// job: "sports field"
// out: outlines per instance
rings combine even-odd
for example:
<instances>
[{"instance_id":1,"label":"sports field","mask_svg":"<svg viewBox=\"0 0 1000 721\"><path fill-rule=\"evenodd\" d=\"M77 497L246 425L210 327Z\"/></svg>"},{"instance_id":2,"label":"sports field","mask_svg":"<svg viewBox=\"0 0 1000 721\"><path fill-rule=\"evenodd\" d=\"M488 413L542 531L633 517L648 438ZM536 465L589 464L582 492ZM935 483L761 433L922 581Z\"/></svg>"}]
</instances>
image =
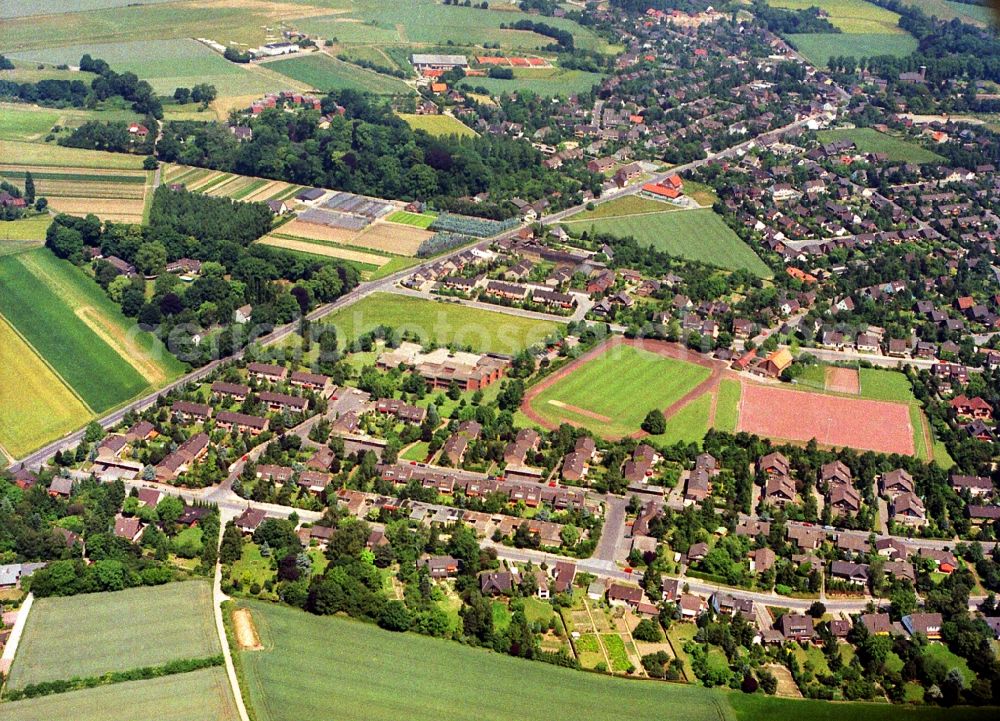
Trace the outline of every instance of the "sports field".
<instances>
[{"instance_id":1,"label":"sports field","mask_svg":"<svg viewBox=\"0 0 1000 721\"><path fill-rule=\"evenodd\" d=\"M745 269L760 277L768 277L772 274L765 264L712 209L700 209L629 215L620 217L574 221L573 217L563 222L573 231L587 230L593 233L607 233L621 237L632 236L640 243L678 256L732 270Z\"/></svg>"},{"instance_id":2,"label":"sports field","mask_svg":"<svg viewBox=\"0 0 1000 721\"><path fill-rule=\"evenodd\" d=\"M52 721L59 719L78 721L106 721L110 718L119 718L131 721L237 721L239 717L225 670L219 666L150 680L120 683L14 702L0 703L0 721Z\"/></svg>"},{"instance_id":3,"label":"sports field","mask_svg":"<svg viewBox=\"0 0 1000 721\"><path fill-rule=\"evenodd\" d=\"M8 680L9 688L16 689L46 681L96 676L113 671L124 671L184 659L206 658L222 652L213 617L211 585L205 581L188 581L153 587L140 587L112 593L83 594L70 597L37 599L33 605Z\"/></svg>"},{"instance_id":4,"label":"sports field","mask_svg":"<svg viewBox=\"0 0 1000 721\"><path fill-rule=\"evenodd\" d=\"M890 161L895 161L913 163L937 163L945 161L942 157L935 153L922 147L914 142L894 137L871 128L844 128L817 132L817 137L820 142L825 143L840 140L848 140L854 142L859 152L868 153L886 153Z\"/></svg>"},{"instance_id":5,"label":"sports field","mask_svg":"<svg viewBox=\"0 0 1000 721\"><path fill-rule=\"evenodd\" d=\"M324 53L314 53L268 63L265 68L298 81L322 92L345 89L351 89L361 92L368 92L379 95L411 95L414 91L400 79L374 72L339 60Z\"/></svg>"},{"instance_id":6,"label":"sports field","mask_svg":"<svg viewBox=\"0 0 1000 721\"><path fill-rule=\"evenodd\" d=\"M536 421L553 428L564 422L587 428L604 437L617 438L637 432L647 413L653 409L667 409L709 378L711 371L707 367L661 354L660 350L676 345L648 343L649 350L621 342L603 347L547 378L528 391L522 410ZM677 435L702 437L707 427L707 415L698 416L696 407L674 422Z\"/></svg>"},{"instance_id":7,"label":"sports field","mask_svg":"<svg viewBox=\"0 0 1000 721\"><path fill-rule=\"evenodd\" d=\"M884 33L832 33L790 34L785 36L792 46L816 66L825 67L832 56L852 56L856 58L868 57L876 55L892 55L898 57L906 57L917 51L918 41L909 34Z\"/></svg>"},{"instance_id":8,"label":"sports field","mask_svg":"<svg viewBox=\"0 0 1000 721\"><path fill-rule=\"evenodd\" d=\"M167 352L153 335L139 331L80 269L56 258L48 249L40 249L0 258L0 282L5 288L0 297L0 312L28 341L94 412L100 412L126 401L152 385L160 385L180 374L184 366Z\"/></svg>"},{"instance_id":9,"label":"sports field","mask_svg":"<svg viewBox=\"0 0 1000 721\"><path fill-rule=\"evenodd\" d=\"M363 623L332 617L318 617L290 608L248 601L265 650L241 652L252 702L260 721L318 721L329 717L332 693L337 721L432 721L480 721L575 721L582 719L648 721L663 719L666 706L673 721L725 721L734 718L723 693L699 688L657 683L636 683L513 658L447 641L409 634L393 634Z\"/></svg>"},{"instance_id":10,"label":"sports field","mask_svg":"<svg viewBox=\"0 0 1000 721\"><path fill-rule=\"evenodd\" d=\"M412 226L423 229L428 228L438 216L432 213L416 213L404 211L398 211L387 216L386 220L395 223Z\"/></svg>"},{"instance_id":11,"label":"sports field","mask_svg":"<svg viewBox=\"0 0 1000 721\"><path fill-rule=\"evenodd\" d=\"M493 95L517 92L530 92L542 96L562 96L567 97L574 94L587 93L596 85L601 83L606 75L576 69L546 68L544 69L515 69L513 79L502 79L486 77L467 77L458 84L467 88L485 88Z\"/></svg>"},{"instance_id":12,"label":"sports field","mask_svg":"<svg viewBox=\"0 0 1000 721\"><path fill-rule=\"evenodd\" d=\"M904 403L868 400L806 392L748 382L743 388L737 429L773 439L804 442L814 438L822 445L863 449L887 453L915 455L914 431L909 405Z\"/></svg>"},{"instance_id":13,"label":"sports field","mask_svg":"<svg viewBox=\"0 0 1000 721\"><path fill-rule=\"evenodd\" d=\"M326 316L323 320L335 323L341 337L353 338L379 325L387 325L400 331L407 330L417 333L422 340L445 344L470 345L475 351L514 354L527 347L541 342L559 328L558 323L469 307L456 303L447 303L387 293L375 293L357 303Z\"/></svg>"},{"instance_id":14,"label":"sports field","mask_svg":"<svg viewBox=\"0 0 1000 721\"><path fill-rule=\"evenodd\" d=\"M423 115L399 113L400 117L415 130L422 130L431 135L438 136L456 135L461 136L475 136L476 132L456 118L448 115Z\"/></svg>"},{"instance_id":15,"label":"sports field","mask_svg":"<svg viewBox=\"0 0 1000 721\"><path fill-rule=\"evenodd\" d=\"M721 380L717 394L716 409L713 427L721 431L735 433L738 421L739 403L742 392L741 383L737 380L725 378Z\"/></svg>"},{"instance_id":16,"label":"sports field","mask_svg":"<svg viewBox=\"0 0 1000 721\"><path fill-rule=\"evenodd\" d=\"M0 446L15 457L20 458L49 438L56 438L83 424L91 415L89 410L83 403L23 340L4 319L0 316Z\"/></svg>"},{"instance_id":17,"label":"sports field","mask_svg":"<svg viewBox=\"0 0 1000 721\"><path fill-rule=\"evenodd\" d=\"M665 433L652 437L660 444L672 445L676 443L693 443L700 444L709 428L710 417L713 400L713 393L707 392L689 402L668 418Z\"/></svg>"}]
</instances>

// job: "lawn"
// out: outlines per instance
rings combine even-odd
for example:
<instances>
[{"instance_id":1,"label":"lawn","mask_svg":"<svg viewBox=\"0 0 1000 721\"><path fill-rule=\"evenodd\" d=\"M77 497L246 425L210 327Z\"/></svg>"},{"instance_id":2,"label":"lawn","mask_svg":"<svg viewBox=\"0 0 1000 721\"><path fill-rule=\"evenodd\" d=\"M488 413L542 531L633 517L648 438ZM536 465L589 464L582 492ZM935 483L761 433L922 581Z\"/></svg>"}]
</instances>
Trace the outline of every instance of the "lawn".
<instances>
[{"instance_id":1,"label":"lawn","mask_svg":"<svg viewBox=\"0 0 1000 721\"><path fill-rule=\"evenodd\" d=\"M540 96L565 96L587 93L596 85L600 84L606 75L573 69L553 69L531 70L515 69L513 79L502 79L486 77L467 77L458 84L467 89L485 88L491 95L519 92L530 92Z\"/></svg>"},{"instance_id":2,"label":"lawn","mask_svg":"<svg viewBox=\"0 0 1000 721\"><path fill-rule=\"evenodd\" d=\"M417 442L405 450L399 457L403 460L422 462L426 460L429 452L429 443L425 442Z\"/></svg>"},{"instance_id":3,"label":"lawn","mask_svg":"<svg viewBox=\"0 0 1000 721\"><path fill-rule=\"evenodd\" d=\"M949 672L952 669L958 669L962 675L967 689L976 678L976 674L970 669L966 660L958 656L942 643L938 643L930 642L926 647L924 653L924 658L934 658L940 661Z\"/></svg>"},{"instance_id":4,"label":"lawn","mask_svg":"<svg viewBox=\"0 0 1000 721\"><path fill-rule=\"evenodd\" d=\"M635 195L629 195L594 205L594 210L585 210L575 214L567 220L571 221L594 220L612 217L625 216L647 213L660 213L675 209L675 207L665 202Z\"/></svg>"},{"instance_id":5,"label":"lawn","mask_svg":"<svg viewBox=\"0 0 1000 721\"><path fill-rule=\"evenodd\" d=\"M813 64L820 67L824 67L832 56L851 56L858 58L880 55L890 55L898 57L907 57L917 50L917 40L908 34L872 33L868 34L840 33L815 33L811 34L791 34L784 36L787 41Z\"/></svg>"},{"instance_id":6,"label":"lawn","mask_svg":"<svg viewBox=\"0 0 1000 721\"><path fill-rule=\"evenodd\" d=\"M230 575L232 579L241 581L246 586L256 583L261 585L274 574L270 560L261 556L260 549L255 543L245 543L242 548L241 558L233 564Z\"/></svg>"},{"instance_id":7,"label":"lawn","mask_svg":"<svg viewBox=\"0 0 1000 721\"><path fill-rule=\"evenodd\" d=\"M722 379L720 385L717 396L714 427L719 430L735 434L738 420L738 406L741 394L741 385L739 381L730 379Z\"/></svg>"},{"instance_id":8,"label":"lawn","mask_svg":"<svg viewBox=\"0 0 1000 721\"><path fill-rule=\"evenodd\" d=\"M7 682L14 689L46 681L95 676L112 671L124 671L181 659L204 658L221 652L212 609L212 587L207 581L175 582L158 587L142 587L111 593L83 594L71 597L37 599L32 608Z\"/></svg>"},{"instance_id":9,"label":"lawn","mask_svg":"<svg viewBox=\"0 0 1000 721\"><path fill-rule=\"evenodd\" d=\"M584 718L610 721L659 721L668 707L671 721L725 721L732 718L724 692L661 683L638 683L521 660L452 642L410 634L395 634L355 621L334 617L318 617L294 609L252 601L245 604L251 608L265 650L241 653L250 697L259 721L315 721L330 718L332 701L338 721L438 721L444 717L452 721L577 721Z\"/></svg>"},{"instance_id":10,"label":"lawn","mask_svg":"<svg viewBox=\"0 0 1000 721\"><path fill-rule=\"evenodd\" d=\"M687 404L673 415L667 419L666 433L653 437L660 443L671 445L678 443L693 443L700 444L708 430L712 400L712 393L705 393Z\"/></svg>"},{"instance_id":11,"label":"lawn","mask_svg":"<svg viewBox=\"0 0 1000 721\"><path fill-rule=\"evenodd\" d=\"M616 218L607 218L594 221L563 221L571 230L577 232L587 230L593 233L606 233L621 237L632 236L641 244L685 258L732 270L745 269L760 277L769 277L771 272L761 259L735 233L712 209L659 212Z\"/></svg>"},{"instance_id":12,"label":"lawn","mask_svg":"<svg viewBox=\"0 0 1000 721\"><path fill-rule=\"evenodd\" d=\"M28 700L0 704L0 721L52 721L58 719L71 719L75 721L106 721L110 718L126 718L130 721L237 721L239 717L225 670L219 666L150 680L120 683L89 689L51 695Z\"/></svg>"},{"instance_id":13,"label":"lawn","mask_svg":"<svg viewBox=\"0 0 1000 721\"><path fill-rule=\"evenodd\" d=\"M354 338L380 325L387 325L400 331L407 330L417 333L422 340L471 347L476 351L515 354L525 348L543 341L560 327L557 323L469 307L456 303L446 303L386 293L375 293L356 303L326 316L323 321L335 323L342 338Z\"/></svg>"},{"instance_id":14,"label":"lawn","mask_svg":"<svg viewBox=\"0 0 1000 721\"><path fill-rule=\"evenodd\" d=\"M545 389L532 402L532 409L546 420L555 424L566 422L585 427L605 437L621 437L637 431L649 410L668 407L709 377L710 372L707 368L625 345L618 345L580 366Z\"/></svg>"},{"instance_id":15,"label":"lawn","mask_svg":"<svg viewBox=\"0 0 1000 721\"><path fill-rule=\"evenodd\" d=\"M0 297L0 311L95 412L100 412L130 399L153 384L160 385L180 374L184 368L151 333L135 332L134 325L85 273L68 262L57 259L48 249L42 249L0 258L0 277L6 291Z\"/></svg>"},{"instance_id":16,"label":"lawn","mask_svg":"<svg viewBox=\"0 0 1000 721\"><path fill-rule=\"evenodd\" d=\"M911 403L916 401L910 382L906 375L898 371L869 368L860 368L861 396L868 399Z\"/></svg>"},{"instance_id":17,"label":"lawn","mask_svg":"<svg viewBox=\"0 0 1000 721\"><path fill-rule=\"evenodd\" d=\"M886 153L890 161L895 161L919 164L944 162L943 158L937 154L922 147L917 143L894 137L871 128L844 128L817 132L817 137L821 142L826 143L839 140L846 140L853 141L861 153Z\"/></svg>"},{"instance_id":18,"label":"lawn","mask_svg":"<svg viewBox=\"0 0 1000 721\"><path fill-rule=\"evenodd\" d=\"M437 216L436 214L428 213L416 213L404 211L397 211L386 217L386 221L417 227L425 230L429 225L433 223Z\"/></svg>"},{"instance_id":19,"label":"lawn","mask_svg":"<svg viewBox=\"0 0 1000 721\"><path fill-rule=\"evenodd\" d=\"M306 55L268 63L266 67L270 70L303 83L322 92L345 89L351 89L361 92L368 92L380 95L410 95L414 91L401 80L356 66L339 60L323 53L313 53Z\"/></svg>"},{"instance_id":20,"label":"lawn","mask_svg":"<svg viewBox=\"0 0 1000 721\"><path fill-rule=\"evenodd\" d=\"M0 316L0 445L15 457L19 458L45 443L47 439L58 437L80 426L91 417L91 413L83 403Z\"/></svg>"},{"instance_id":21,"label":"lawn","mask_svg":"<svg viewBox=\"0 0 1000 721\"><path fill-rule=\"evenodd\" d=\"M456 135L461 136L475 136L476 132L456 118L449 115L424 115L399 113L400 117L415 130L422 130L431 135L438 136Z\"/></svg>"},{"instance_id":22,"label":"lawn","mask_svg":"<svg viewBox=\"0 0 1000 721\"><path fill-rule=\"evenodd\" d=\"M690 658L684 650L685 643L693 639L698 630L697 626L692 623L673 623L667 631L666 636L674 653L674 655L682 661L684 668L685 675L689 681L694 681L695 677L691 665Z\"/></svg>"},{"instance_id":23,"label":"lawn","mask_svg":"<svg viewBox=\"0 0 1000 721\"><path fill-rule=\"evenodd\" d=\"M193 38L177 39L149 39L103 44L83 44L31 50L12 54L13 60L77 65L84 52L105 60L118 72L132 72L150 83L158 94L171 95L178 86L189 87L200 82L206 82L215 86L221 96L236 95L247 95L282 89L279 83L265 75L249 70L247 66L229 62L218 53Z\"/></svg>"}]
</instances>

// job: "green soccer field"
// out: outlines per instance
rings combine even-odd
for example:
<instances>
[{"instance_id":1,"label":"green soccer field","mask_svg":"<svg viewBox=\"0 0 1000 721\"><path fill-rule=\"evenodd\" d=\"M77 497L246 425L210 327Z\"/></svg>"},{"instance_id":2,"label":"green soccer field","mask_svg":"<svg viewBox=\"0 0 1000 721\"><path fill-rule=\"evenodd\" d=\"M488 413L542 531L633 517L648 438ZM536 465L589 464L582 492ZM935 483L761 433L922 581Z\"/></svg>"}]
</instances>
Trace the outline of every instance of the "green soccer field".
<instances>
[{"instance_id":1,"label":"green soccer field","mask_svg":"<svg viewBox=\"0 0 1000 721\"><path fill-rule=\"evenodd\" d=\"M600 435L611 438L625 436L638 430L647 413L653 409L665 409L708 378L711 373L707 368L624 345L618 345L580 366L548 387L532 400L531 407L542 418L554 424L566 422L587 428ZM696 407L674 423L678 437L690 437L694 432L690 429L701 427L698 438L704 435L705 428Z\"/></svg>"},{"instance_id":2,"label":"green soccer field","mask_svg":"<svg viewBox=\"0 0 1000 721\"><path fill-rule=\"evenodd\" d=\"M459 84L468 89L483 87L492 95L521 91L534 93L541 96L567 96L588 92L596 85L601 83L606 75L581 70L552 68L554 69L531 70L515 69L513 79L502 79L486 77L467 77Z\"/></svg>"},{"instance_id":3,"label":"green soccer field","mask_svg":"<svg viewBox=\"0 0 1000 721\"><path fill-rule=\"evenodd\" d=\"M595 233L605 233L621 237L632 236L640 243L678 256L732 270L745 269L760 277L769 277L771 272L764 262L735 233L712 209L658 212L586 221L563 221L573 233L585 230Z\"/></svg>"},{"instance_id":4,"label":"green soccer field","mask_svg":"<svg viewBox=\"0 0 1000 721\"><path fill-rule=\"evenodd\" d=\"M353 338L380 325L387 325L400 331L407 330L417 333L423 341L433 340L440 344L470 345L476 352L493 352L513 355L527 347L543 341L559 328L556 322L539 320L469 307L456 303L440 302L385 293L375 293L359 302L325 317L323 321L335 323L340 337Z\"/></svg>"},{"instance_id":5,"label":"green soccer field","mask_svg":"<svg viewBox=\"0 0 1000 721\"><path fill-rule=\"evenodd\" d=\"M106 721L110 718L126 718L130 721L237 721L239 717L225 670L219 666L191 672L167 676L155 679L120 683L14 702L0 703L0 721L53 721L57 720L88 721Z\"/></svg>"},{"instance_id":6,"label":"green soccer field","mask_svg":"<svg viewBox=\"0 0 1000 721\"><path fill-rule=\"evenodd\" d=\"M70 263L58 259L47 249L40 249L0 258L0 282L4 287L4 293L0 294L0 312L96 413L125 402L153 385L160 385L180 374L184 366L167 352L156 338L148 333L130 333L133 324L89 277Z\"/></svg>"},{"instance_id":7,"label":"green soccer field","mask_svg":"<svg viewBox=\"0 0 1000 721\"><path fill-rule=\"evenodd\" d=\"M221 652L213 615L211 585L204 581L189 581L154 587L142 587L111 593L81 594L73 597L36 599L32 608L8 680L9 688L16 689L46 681L95 676L111 671L126 671L146 666L158 665L174 660L204 658Z\"/></svg>"},{"instance_id":8,"label":"green soccer field","mask_svg":"<svg viewBox=\"0 0 1000 721\"><path fill-rule=\"evenodd\" d=\"M886 153L890 161L917 163L935 163L944 162L944 158L914 142L894 137L870 128L852 128L848 129L837 129L817 132L817 137L820 142L826 143L838 140L848 140L854 142L859 152L867 153Z\"/></svg>"}]
</instances>

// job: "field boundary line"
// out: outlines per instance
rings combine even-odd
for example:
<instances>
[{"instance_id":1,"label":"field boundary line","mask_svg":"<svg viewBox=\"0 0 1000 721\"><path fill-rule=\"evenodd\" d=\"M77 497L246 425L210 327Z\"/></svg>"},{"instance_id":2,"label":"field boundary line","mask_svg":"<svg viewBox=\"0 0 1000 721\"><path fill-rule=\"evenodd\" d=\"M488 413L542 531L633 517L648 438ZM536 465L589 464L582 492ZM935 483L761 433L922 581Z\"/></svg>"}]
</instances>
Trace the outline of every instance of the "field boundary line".
<instances>
[{"instance_id":1,"label":"field boundary line","mask_svg":"<svg viewBox=\"0 0 1000 721\"><path fill-rule=\"evenodd\" d=\"M89 412L91 416L95 416L95 411L50 363L31 343L10 320L0 313L0 320L8 325L11 329L31 350L42 362L83 406Z\"/></svg>"}]
</instances>

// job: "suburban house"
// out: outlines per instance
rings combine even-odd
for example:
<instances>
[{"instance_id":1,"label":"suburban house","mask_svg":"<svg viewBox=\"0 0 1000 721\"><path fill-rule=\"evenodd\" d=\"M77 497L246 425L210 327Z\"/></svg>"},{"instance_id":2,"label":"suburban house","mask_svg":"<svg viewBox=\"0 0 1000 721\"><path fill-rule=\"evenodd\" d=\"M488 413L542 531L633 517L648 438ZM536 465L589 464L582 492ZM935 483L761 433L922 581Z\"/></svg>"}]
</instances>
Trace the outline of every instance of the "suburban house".
<instances>
[{"instance_id":1,"label":"suburban house","mask_svg":"<svg viewBox=\"0 0 1000 721\"><path fill-rule=\"evenodd\" d=\"M867 630L869 634L876 635L888 635L891 630L891 620L888 613L867 613L860 616L861 622Z\"/></svg>"},{"instance_id":2,"label":"suburban house","mask_svg":"<svg viewBox=\"0 0 1000 721\"><path fill-rule=\"evenodd\" d=\"M814 619L809 616L790 613L786 613L782 615L777 624L778 629L786 640L793 640L798 641L809 640L813 637L814 631Z\"/></svg>"},{"instance_id":3,"label":"suburban house","mask_svg":"<svg viewBox=\"0 0 1000 721\"><path fill-rule=\"evenodd\" d=\"M420 560L420 566L427 568L431 578L437 579L449 577L456 575L459 569L459 564L458 560L448 555L442 556L427 556Z\"/></svg>"},{"instance_id":4,"label":"suburban house","mask_svg":"<svg viewBox=\"0 0 1000 721\"><path fill-rule=\"evenodd\" d=\"M904 493L897 496L891 501L889 510L891 518L895 521L909 525L919 526L926 523L926 513L924 505L921 499L915 493Z\"/></svg>"},{"instance_id":5,"label":"suburban house","mask_svg":"<svg viewBox=\"0 0 1000 721\"><path fill-rule=\"evenodd\" d=\"M607 599L610 605L615 606L627 606L636 609L643 599L643 592L641 588L612 583L607 590Z\"/></svg>"},{"instance_id":6,"label":"suburban house","mask_svg":"<svg viewBox=\"0 0 1000 721\"><path fill-rule=\"evenodd\" d=\"M902 617L902 622L907 631L912 635L919 633L924 635L928 640L939 640L941 636L942 616L940 613L914 613Z\"/></svg>"},{"instance_id":7,"label":"suburban house","mask_svg":"<svg viewBox=\"0 0 1000 721\"><path fill-rule=\"evenodd\" d=\"M253 534L256 530L265 519L266 515L264 511L260 509L248 507L241 515L234 520L234 524L238 530L245 534Z\"/></svg>"},{"instance_id":8,"label":"suburban house","mask_svg":"<svg viewBox=\"0 0 1000 721\"><path fill-rule=\"evenodd\" d=\"M891 498L904 493L912 494L915 489L913 480L909 473L903 469L898 469L882 474L879 479L880 494Z\"/></svg>"}]
</instances>

